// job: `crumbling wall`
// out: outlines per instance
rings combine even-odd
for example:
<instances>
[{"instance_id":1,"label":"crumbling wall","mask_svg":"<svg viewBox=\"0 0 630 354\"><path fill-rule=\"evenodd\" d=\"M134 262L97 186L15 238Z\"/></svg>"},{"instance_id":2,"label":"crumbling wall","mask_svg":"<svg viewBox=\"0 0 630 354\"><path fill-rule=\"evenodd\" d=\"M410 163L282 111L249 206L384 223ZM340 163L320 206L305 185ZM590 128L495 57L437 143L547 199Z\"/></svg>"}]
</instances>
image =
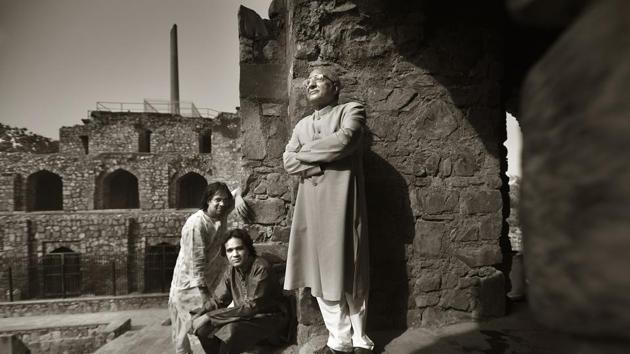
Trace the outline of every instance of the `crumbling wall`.
<instances>
[{"instance_id":1,"label":"crumbling wall","mask_svg":"<svg viewBox=\"0 0 630 354\"><path fill-rule=\"evenodd\" d=\"M24 180L33 173L43 170L47 170L60 176L63 184L63 210L87 210L98 209L102 202L98 200L101 196L98 190L104 176L119 169L125 170L133 174L138 180L138 190L141 209L163 209L174 207L168 203L174 179L192 170L204 177L209 183L218 180L227 182L232 188L238 185L241 174L239 143L229 138L218 142L219 147L214 154L168 154L106 153L87 157L73 154L32 154L22 153L0 154L0 161L13 175L6 180L11 185L5 185L4 192L0 193L0 199L6 207L13 205L17 198L15 192L24 197L27 185L17 183L16 179ZM18 210L14 208L6 211Z\"/></svg>"},{"instance_id":2,"label":"crumbling wall","mask_svg":"<svg viewBox=\"0 0 630 354\"><path fill-rule=\"evenodd\" d=\"M396 328L438 325L466 319L503 315L504 311L504 276L493 266L502 262L501 240L507 240L504 203L507 199L507 179L502 177L506 168L504 111L501 100L502 51L501 14L489 5L444 4L440 2L330 1L273 1L270 10L271 21L245 23L241 14L241 109L245 131L244 153L254 172L251 176L249 195L266 215L273 209L273 217L257 223L256 230L271 222L275 228L265 227L266 237L272 238L276 229L280 240L286 242L286 228L290 222L290 205L286 197L286 185L294 187L281 168L280 155L292 127L304 116L310 113L301 84L312 68L323 65L332 66L340 73L343 86L340 102L359 101L366 105L369 133L365 148L366 179L371 256L370 328ZM298 298L298 343L302 345L321 327L318 311L308 292L300 292ZM287 30L286 49L276 50L284 39L271 40L252 29L271 27ZM272 54L286 52L286 62ZM264 112L280 112L274 116Z\"/></svg>"},{"instance_id":3,"label":"crumbling wall","mask_svg":"<svg viewBox=\"0 0 630 354\"><path fill-rule=\"evenodd\" d=\"M503 234L503 201L507 191L501 176L505 170L505 123L500 94L502 37L500 13L489 6L459 4L454 7L437 2L345 2L325 1L311 2L295 0L289 2L291 30L289 43L291 83L289 115L293 124L308 112L301 83L312 67L330 65L340 72L344 87L340 98L342 102L353 100L363 102L366 106L370 134L366 148L366 177L371 255L370 325L374 328L394 328L409 325L436 325L472 318L502 315L504 311L504 276L492 266L502 262L502 252L499 241Z\"/></svg>"},{"instance_id":4,"label":"crumbling wall","mask_svg":"<svg viewBox=\"0 0 630 354\"><path fill-rule=\"evenodd\" d=\"M564 32L528 74L522 93L520 122L523 129L523 181L520 214L524 239L524 254L528 279L528 294L532 310L543 323L554 329L572 334L576 344L575 353L625 353L628 349L628 337L630 325L630 283L627 271L630 267L628 255L630 220L630 165L625 153L630 147L630 108L627 94L630 80L629 3L621 0L578 2L580 10ZM563 18L545 1L530 1L532 11L520 13L533 21L540 20L544 23ZM559 4L575 6L575 2L564 1Z\"/></svg>"},{"instance_id":5,"label":"crumbling wall","mask_svg":"<svg viewBox=\"0 0 630 354\"><path fill-rule=\"evenodd\" d=\"M144 291L145 256L149 247L165 242L176 247L179 243L181 229L187 217L191 214L190 210L143 211L139 210L119 211L121 210L66 213L48 212L1 214L0 222L3 226L0 235L2 241L0 251L0 299L5 299L6 291L9 287L7 275L8 266L12 267L14 289L18 289L23 299L41 295L43 281L42 276L42 260L45 255L60 247L67 247L81 255L82 288L84 294L113 295L112 261L116 263L116 294L126 294L131 291ZM230 227L235 227L237 219L230 218Z\"/></svg>"}]
</instances>

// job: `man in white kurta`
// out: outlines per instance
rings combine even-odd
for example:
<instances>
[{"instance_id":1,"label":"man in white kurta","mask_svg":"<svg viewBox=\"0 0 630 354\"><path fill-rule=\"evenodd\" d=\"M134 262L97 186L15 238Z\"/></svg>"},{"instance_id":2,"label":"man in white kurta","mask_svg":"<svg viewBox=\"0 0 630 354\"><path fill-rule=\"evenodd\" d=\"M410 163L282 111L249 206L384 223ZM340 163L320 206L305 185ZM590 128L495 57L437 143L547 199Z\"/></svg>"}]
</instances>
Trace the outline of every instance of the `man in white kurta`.
<instances>
[{"instance_id":1,"label":"man in white kurta","mask_svg":"<svg viewBox=\"0 0 630 354\"><path fill-rule=\"evenodd\" d=\"M317 299L324 321L329 332L328 347L332 353L342 352L369 353L374 345L365 332L367 313L367 297L369 290L369 256L362 156L362 136L365 124L365 113L362 105L355 102L337 104L340 86L337 76L328 69L314 69L305 83L308 99L317 111L298 122L283 155L285 170L300 179L290 236L285 283L286 290L308 287Z\"/></svg>"},{"instance_id":2,"label":"man in white kurta","mask_svg":"<svg viewBox=\"0 0 630 354\"><path fill-rule=\"evenodd\" d=\"M220 182L216 182L208 185L204 195L199 197L203 202L200 209L189 217L182 228L179 253L174 270L169 296L169 312L172 328L172 337L176 354L188 354L192 353L188 335L192 329L192 318L190 312L202 307L210 297L208 280L206 276L208 269L223 270L223 261L218 257L222 241L227 225L227 217L234 207L236 197L238 214L242 216L247 215L248 209L241 197L239 188L232 193L225 184Z\"/></svg>"}]
</instances>

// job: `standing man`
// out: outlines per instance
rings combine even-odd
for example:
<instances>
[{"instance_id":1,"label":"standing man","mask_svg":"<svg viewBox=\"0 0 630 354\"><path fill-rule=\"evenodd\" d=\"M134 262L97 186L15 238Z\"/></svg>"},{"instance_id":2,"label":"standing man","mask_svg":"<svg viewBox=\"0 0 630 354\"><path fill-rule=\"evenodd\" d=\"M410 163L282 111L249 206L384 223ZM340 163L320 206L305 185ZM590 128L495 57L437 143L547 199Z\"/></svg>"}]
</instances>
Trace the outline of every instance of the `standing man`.
<instances>
[{"instance_id":1,"label":"standing man","mask_svg":"<svg viewBox=\"0 0 630 354\"><path fill-rule=\"evenodd\" d=\"M337 104L341 86L337 74L326 68L317 68L312 71L304 84L310 104L315 108L315 112L297 123L283 155L284 167L288 173L300 178L290 237L284 288L289 290L308 286L317 299L329 336L327 344L330 353L370 353L375 345L365 333L369 284L369 255L362 155L362 137L365 125L365 112L361 104L354 102Z\"/></svg>"},{"instance_id":2,"label":"standing man","mask_svg":"<svg viewBox=\"0 0 630 354\"><path fill-rule=\"evenodd\" d=\"M207 271L220 252L210 253L213 248L218 250L227 226L227 217L236 205L237 211L241 217L246 217L249 210L242 198L238 188L232 193L224 182L215 182L208 185L201 201L200 209L187 219L182 229L179 252L173 274L168 303L172 329L172 340L175 346L176 354L192 354L190 343L188 335L192 328L192 318L190 312L203 306L210 298L205 276Z\"/></svg>"},{"instance_id":3,"label":"standing man","mask_svg":"<svg viewBox=\"0 0 630 354\"><path fill-rule=\"evenodd\" d=\"M193 331L198 337L205 352L209 354L239 354L261 341L279 342L286 331L287 321L285 304L283 299L281 286L270 265L264 258L257 256L252 240L247 232L241 229L234 229L227 234L221 247L221 255L227 258L230 265L212 296L205 302L202 310L193 318Z\"/></svg>"}]
</instances>

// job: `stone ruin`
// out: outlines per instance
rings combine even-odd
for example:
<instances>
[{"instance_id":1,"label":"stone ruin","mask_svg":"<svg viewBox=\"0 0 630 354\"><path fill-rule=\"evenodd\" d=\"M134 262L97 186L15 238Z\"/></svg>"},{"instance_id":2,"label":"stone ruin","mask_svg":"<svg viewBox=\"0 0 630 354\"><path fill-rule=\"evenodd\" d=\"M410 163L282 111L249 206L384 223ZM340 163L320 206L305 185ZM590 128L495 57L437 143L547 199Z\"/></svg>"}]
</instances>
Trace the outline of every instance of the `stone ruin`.
<instances>
[{"instance_id":1,"label":"stone ruin","mask_svg":"<svg viewBox=\"0 0 630 354\"><path fill-rule=\"evenodd\" d=\"M181 230L186 217L198 208L200 195L207 184L214 181L227 181L232 188L238 186L241 173L240 152L240 117L233 113L221 113L215 118L195 118L159 113L93 111L85 124L60 128L60 149L59 153L37 154L22 152L0 153L0 165L4 166L0 179L0 299L10 300L8 267L11 271L15 300L62 295L58 291L60 279L46 276L46 265L56 253L63 253L66 259L78 259L76 267L80 272L69 287L67 283L63 295L110 295L138 292L164 292L170 285L170 273L162 279L161 274L172 270L177 252ZM152 257L168 257L160 273L153 274L148 268Z\"/></svg>"},{"instance_id":2,"label":"stone ruin","mask_svg":"<svg viewBox=\"0 0 630 354\"><path fill-rule=\"evenodd\" d=\"M296 184L283 172L281 156L293 125L309 111L300 84L313 66L330 65L339 71L344 86L341 101L358 100L367 106L370 135L365 147L371 254L370 328L374 330L437 325L503 315L506 309L508 236L509 202L505 147L505 111L518 118L524 133L522 193L520 211L530 307L540 321L575 343L574 353L626 353L630 323L630 282L627 276L630 220L630 167L622 153L630 148L627 95L630 76L629 4L621 0L586 1L498 0L481 2L376 0L273 0L267 21L244 6L239 10L241 130L245 194L256 214L248 229L264 252L281 259L285 256ZM173 209L153 210L169 206L169 185L190 166L205 179L232 176L202 154L146 154L123 151L93 155L99 149L93 138L86 145L78 132L67 137L69 151L45 158L2 154L3 166L18 166L15 172L4 171L0 185L3 204L3 262L9 252L41 257L45 238L65 237L86 249L109 247L137 251L166 234L176 235L186 213ZM119 168L131 171L140 181L155 180L155 186L139 192L139 209L112 219L94 208L99 197L94 180ZM47 168L54 174L69 172L63 183L74 183L79 192L62 189L64 213L41 215L10 210L28 210L28 176ZM297 345L308 351L310 339L325 333L316 305L307 290L296 293ZM107 137L138 151L143 124L130 126L120 123L132 138ZM102 225L105 219L110 224L87 243L73 231L82 223ZM197 136L186 129L171 129L197 142ZM185 150L196 144L171 142ZM52 181L48 174L35 180Z\"/></svg>"},{"instance_id":3,"label":"stone ruin","mask_svg":"<svg viewBox=\"0 0 630 354\"><path fill-rule=\"evenodd\" d=\"M260 240L286 245L296 184L282 170L281 154L294 124L310 111L300 84L314 66L328 65L340 72L343 86L341 101L357 100L366 105L370 138L366 144L366 172L371 258L370 328L374 330L436 325L503 315L506 307L507 273L509 199L505 147L505 111L509 111L518 118L524 132L522 218L530 306L540 320L563 335L576 335L575 350L582 353L621 352L626 348L630 316L630 280L621 269L630 269L626 254L629 245L629 163L618 154L629 148L630 126L627 119L630 46L628 42L630 5L620 0L544 2L540 0L467 2L447 1L413 1L273 0L267 21L243 6L239 11L241 112L248 198L259 216L249 229ZM309 338L324 332L316 305L307 290L297 293L297 342L303 348L309 347Z\"/></svg>"}]
</instances>

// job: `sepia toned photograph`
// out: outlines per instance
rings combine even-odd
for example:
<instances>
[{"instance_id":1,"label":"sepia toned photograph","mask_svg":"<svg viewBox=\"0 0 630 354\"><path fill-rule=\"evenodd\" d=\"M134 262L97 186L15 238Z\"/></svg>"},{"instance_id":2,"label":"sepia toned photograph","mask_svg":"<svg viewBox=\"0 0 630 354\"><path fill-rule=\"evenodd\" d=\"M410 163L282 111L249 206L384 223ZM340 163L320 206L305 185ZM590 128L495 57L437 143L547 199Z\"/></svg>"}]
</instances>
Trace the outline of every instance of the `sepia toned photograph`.
<instances>
[{"instance_id":1,"label":"sepia toned photograph","mask_svg":"<svg viewBox=\"0 0 630 354\"><path fill-rule=\"evenodd\" d=\"M624 154L630 147L630 2L619 0L406 0L0 0L0 354L146 353L151 354L627 354L630 348L630 161Z\"/></svg>"}]
</instances>

